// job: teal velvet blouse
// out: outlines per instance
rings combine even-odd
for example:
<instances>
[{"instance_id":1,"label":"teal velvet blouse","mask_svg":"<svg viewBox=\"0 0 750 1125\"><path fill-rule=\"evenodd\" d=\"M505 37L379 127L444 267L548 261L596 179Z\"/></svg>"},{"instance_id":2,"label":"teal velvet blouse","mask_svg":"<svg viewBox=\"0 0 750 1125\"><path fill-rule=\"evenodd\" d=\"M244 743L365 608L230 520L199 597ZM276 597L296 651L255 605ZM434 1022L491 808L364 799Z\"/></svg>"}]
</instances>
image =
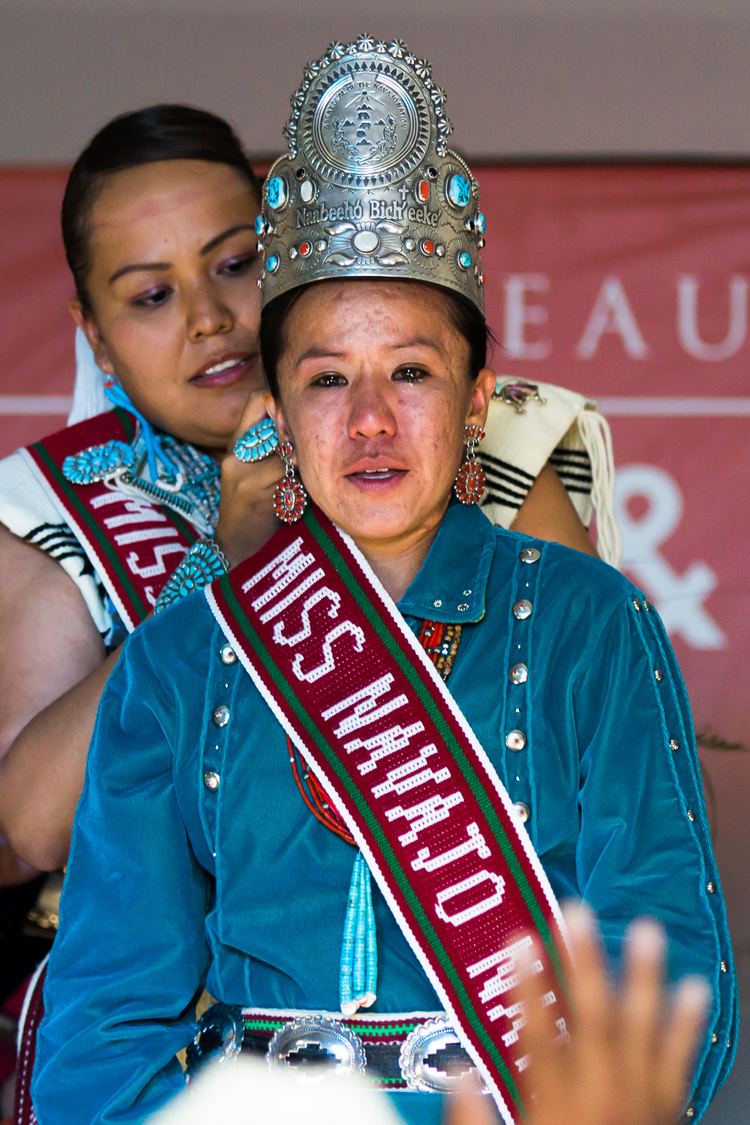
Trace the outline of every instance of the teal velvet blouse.
<instances>
[{"instance_id":1,"label":"teal velvet blouse","mask_svg":"<svg viewBox=\"0 0 750 1125\"><path fill-rule=\"evenodd\" d=\"M140 1122L185 1085L175 1054L192 1038L194 998L203 986L219 1001L253 1007L337 1010L340 945L354 850L310 816L293 779L284 735L239 662L227 663L225 640L200 593L142 625L129 640L105 690L96 724L62 900L60 931L51 956L32 1095L41 1125ZM618 962L624 929L636 914L659 917L669 934L669 975L704 974L714 993L691 1099L697 1121L731 1065L737 1037L736 985L725 910L709 838L687 695L658 615L622 575L591 557L494 528L478 509L451 505L420 571L398 606L415 631L423 619L463 623L463 634L448 685L514 800L528 810L527 828L557 895L584 897L598 914L609 955ZM378 1012L435 1011L438 1000L378 891L374 888L379 954ZM396 1105L409 1122L438 1122L442 1100L433 1094L393 1094ZM527 681L515 684L508 671L519 663L528 667ZM510 731L525 733L523 750L505 746ZM538 547L538 562L522 562L522 547ZM214 714L223 705L230 719L218 726Z\"/></svg>"}]
</instances>

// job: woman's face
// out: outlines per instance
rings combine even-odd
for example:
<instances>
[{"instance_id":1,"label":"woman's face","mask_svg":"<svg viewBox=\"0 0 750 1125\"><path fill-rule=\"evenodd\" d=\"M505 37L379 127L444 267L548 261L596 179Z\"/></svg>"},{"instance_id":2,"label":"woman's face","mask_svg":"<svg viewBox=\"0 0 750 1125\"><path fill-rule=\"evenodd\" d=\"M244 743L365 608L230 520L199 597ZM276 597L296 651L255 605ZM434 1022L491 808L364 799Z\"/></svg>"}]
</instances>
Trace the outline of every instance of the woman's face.
<instances>
[{"instance_id":1,"label":"woman's face","mask_svg":"<svg viewBox=\"0 0 750 1125\"><path fill-rule=\"evenodd\" d=\"M258 354L259 297L256 282L258 267L254 221L259 203L249 183L231 166L192 160L173 160L140 166L112 174L95 198L90 217L88 292L92 314L85 318L77 301L70 306L75 319L85 329L102 369L116 376L135 404L153 423L185 440L211 448L226 448L250 392L263 384Z\"/></svg>"},{"instance_id":2,"label":"woman's face","mask_svg":"<svg viewBox=\"0 0 750 1125\"><path fill-rule=\"evenodd\" d=\"M279 400L275 406L279 427L293 441L302 478L311 496L337 525L352 535L367 554L368 546L402 551L432 536L448 504L452 483L463 456L466 422L483 423L496 378L485 368L473 382L468 373L469 345L452 324L444 296L433 287L410 281L351 280L311 285L291 308L284 327L284 348L278 364Z\"/></svg>"}]
</instances>

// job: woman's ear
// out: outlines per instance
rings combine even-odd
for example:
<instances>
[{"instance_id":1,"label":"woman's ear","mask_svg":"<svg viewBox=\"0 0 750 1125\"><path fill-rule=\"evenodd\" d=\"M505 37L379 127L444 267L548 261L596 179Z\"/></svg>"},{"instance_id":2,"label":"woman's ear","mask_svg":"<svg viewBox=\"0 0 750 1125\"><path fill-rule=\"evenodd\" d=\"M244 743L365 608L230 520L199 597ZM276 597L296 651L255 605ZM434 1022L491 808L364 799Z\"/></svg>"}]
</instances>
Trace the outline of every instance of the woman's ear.
<instances>
[{"instance_id":1,"label":"woman's ear","mask_svg":"<svg viewBox=\"0 0 750 1125\"><path fill-rule=\"evenodd\" d=\"M472 387L469 409L469 414L466 420L467 424L476 424L483 427L485 423L492 395L496 386L496 373L489 368L485 367L477 375Z\"/></svg>"},{"instance_id":2,"label":"woman's ear","mask_svg":"<svg viewBox=\"0 0 750 1125\"><path fill-rule=\"evenodd\" d=\"M86 314L79 299L73 298L68 303L69 312L77 327L83 331L93 352L98 367L105 373L115 375L115 370L106 345L94 320Z\"/></svg>"},{"instance_id":3,"label":"woman's ear","mask_svg":"<svg viewBox=\"0 0 750 1125\"><path fill-rule=\"evenodd\" d=\"M283 410L277 399L274 398L269 390L264 393L264 406L267 413L275 422L281 438L285 440L290 440L290 436L287 428Z\"/></svg>"}]
</instances>

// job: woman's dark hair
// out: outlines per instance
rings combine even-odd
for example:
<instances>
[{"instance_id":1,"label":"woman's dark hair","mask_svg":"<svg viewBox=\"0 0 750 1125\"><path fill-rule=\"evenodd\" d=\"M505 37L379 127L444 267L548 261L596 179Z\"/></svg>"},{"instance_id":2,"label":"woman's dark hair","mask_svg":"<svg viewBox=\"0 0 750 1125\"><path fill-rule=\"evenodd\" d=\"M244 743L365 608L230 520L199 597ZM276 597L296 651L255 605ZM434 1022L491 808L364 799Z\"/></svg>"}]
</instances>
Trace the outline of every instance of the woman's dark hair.
<instances>
[{"instance_id":1,"label":"woman's dark hair","mask_svg":"<svg viewBox=\"0 0 750 1125\"><path fill-rule=\"evenodd\" d=\"M289 312L307 287L302 285L278 296L262 309L259 335L261 356L268 385L273 396L277 399L279 390L277 368L279 359L285 346L285 326ZM439 286L434 286L446 300L446 310L453 326L468 343L470 350L470 376L473 380L481 369L486 366L488 347L494 338L483 315L478 308L460 294Z\"/></svg>"},{"instance_id":2,"label":"woman's dark hair","mask_svg":"<svg viewBox=\"0 0 750 1125\"><path fill-rule=\"evenodd\" d=\"M110 121L97 132L75 162L68 177L61 209L62 232L66 255L76 286L76 294L86 312L91 310L86 284L89 266L89 221L92 207L99 192L110 175L128 168L166 160L201 160L230 166L241 174L260 200L260 185L231 126L222 118L198 108L176 104L159 104L118 116Z\"/></svg>"}]
</instances>

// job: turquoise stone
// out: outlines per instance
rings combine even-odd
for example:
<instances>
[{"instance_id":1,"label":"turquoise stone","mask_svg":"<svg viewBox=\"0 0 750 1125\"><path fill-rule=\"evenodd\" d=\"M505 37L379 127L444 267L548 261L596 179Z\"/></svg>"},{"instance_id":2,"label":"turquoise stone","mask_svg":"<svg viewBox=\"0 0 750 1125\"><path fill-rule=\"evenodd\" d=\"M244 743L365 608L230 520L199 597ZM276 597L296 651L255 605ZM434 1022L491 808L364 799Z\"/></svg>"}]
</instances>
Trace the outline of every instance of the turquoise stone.
<instances>
[{"instance_id":1,"label":"turquoise stone","mask_svg":"<svg viewBox=\"0 0 750 1125\"><path fill-rule=\"evenodd\" d=\"M478 212L475 219L475 228L480 235L484 235L486 230L486 215L482 212Z\"/></svg>"},{"instance_id":2,"label":"turquoise stone","mask_svg":"<svg viewBox=\"0 0 750 1125\"><path fill-rule=\"evenodd\" d=\"M112 440L106 443L88 448L77 454L68 456L64 459L62 469L64 477L73 484L86 485L103 480L122 469L131 468L134 462L134 450L122 441Z\"/></svg>"},{"instance_id":3,"label":"turquoise stone","mask_svg":"<svg viewBox=\"0 0 750 1125\"><path fill-rule=\"evenodd\" d=\"M258 238L262 237L265 232L265 222L262 215L257 215L255 222L255 231Z\"/></svg>"},{"instance_id":4,"label":"turquoise stone","mask_svg":"<svg viewBox=\"0 0 750 1125\"><path fill-rule=\"evenodd\" d=\"M470 183L464 175L456 173L450 176L446 185L446 194L450 203L459 208L467 206L470 201L471 195Z\"/></svg>"},{"instance_id":5,"label":"turquoise stone","mask_svg":"<svg viewBox=\"0 0 750 1125\"><path fill-rule=\"evenodd\" d=\"M272 210L278 210L284 207L288 198L288 192L285 180L280 176L274 176L268 182L266 189L268 204Z\"/></svg>"},{"instance_id":6,"label":"turquoise stone","mask_svg":"<svg viewBox=\"0 0 750 1125\"><path fill-rule=\"evenodd\" d=\"M271 418L266 416L251 426L236 441L234 447L234 454L237 459L243 462L256 462L268 456L278 447L279 441L278 433L275 423Z\"/></svg>"},{"instance_id":7,"label":"turquoise stone","mask_svg":"<svg viewBox=\"0 0 750 1125\"><path fill-rule=\"evenodd\" d=\"M464 250L459 252L457 257L459 266L463 269L466 270L470 269L472 264L472 258L469 252Z\"/></svg>"},{"instance_id":8,"label":"turquoise stone","mask_svg":"<svg viewBox=\"0 0 750 1125\"><path fill-rule=\"evenodd\" d=\"M268 272L273 273L278 269L280 262L278 256L271 254L267 259L266 264L266 268Z\"/></svg>"}]
</instances>

